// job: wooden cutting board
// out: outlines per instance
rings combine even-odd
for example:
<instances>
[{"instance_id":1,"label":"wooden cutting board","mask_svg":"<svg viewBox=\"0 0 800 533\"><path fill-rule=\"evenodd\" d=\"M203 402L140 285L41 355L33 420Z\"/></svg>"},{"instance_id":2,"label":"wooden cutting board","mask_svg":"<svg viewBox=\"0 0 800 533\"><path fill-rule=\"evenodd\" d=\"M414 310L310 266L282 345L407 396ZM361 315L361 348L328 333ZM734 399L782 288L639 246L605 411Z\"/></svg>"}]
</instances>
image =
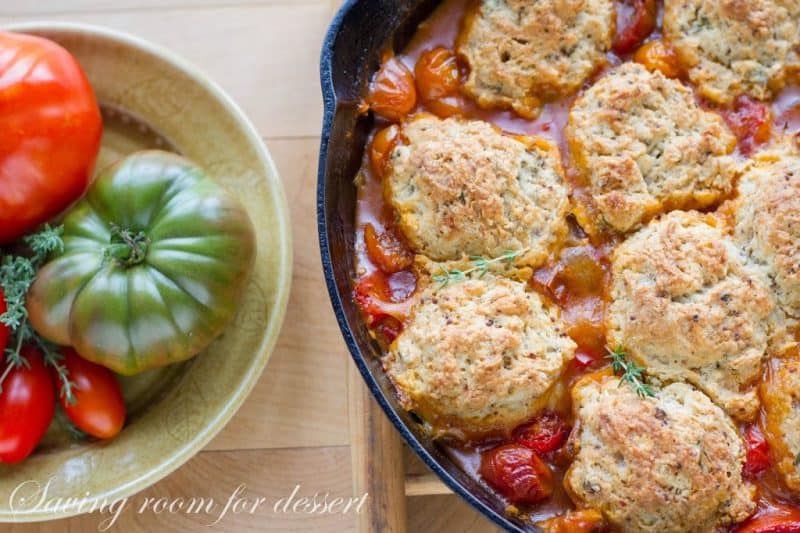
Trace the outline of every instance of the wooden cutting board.
<instances>
[{"instance_id":1,"label":"wooden cutting board","mask_svg":"<svg viewBox=\"0 0 800 533\"><path fill-rule=\"evenodd\" d=\"M110 531L135 532L244 531L376 531L383 522L389 531L440 532L492 531L492 527L457 497L439 494L444 488L404 449L355 374L329 304L321 271L316 231L314 194L322 110L317 68L322 38L339 0L43 0L0 2L0 23L40 20L63 20L109 26L166 46L200 67L236 99L264 137L281 173L292 213L295 250L293 289L286 322L273 359L253 393L226 429L201 453L159 484L132 498ZM361 513L302 513L280 507L299 484L295 498L327 493L332 497L354 497L369 489L371 495ZM52 523L0 526L6 533L63 532L94 532L108 515L90 515ZM151 507L158 497L170 501L190 497L215 499L218 514L154 513ZM215 526L209 527L238 486L244 486L244 498L265 500L253 514L228 512Z\"/></svg>"}]
</instances>

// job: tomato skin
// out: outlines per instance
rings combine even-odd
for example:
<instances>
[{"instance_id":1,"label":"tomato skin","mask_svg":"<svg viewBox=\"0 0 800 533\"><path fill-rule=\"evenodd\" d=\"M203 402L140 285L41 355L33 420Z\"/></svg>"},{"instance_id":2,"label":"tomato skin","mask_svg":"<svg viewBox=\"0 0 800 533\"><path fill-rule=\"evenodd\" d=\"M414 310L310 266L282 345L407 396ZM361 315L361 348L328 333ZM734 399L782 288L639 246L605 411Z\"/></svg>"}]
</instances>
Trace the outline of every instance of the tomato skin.
<instances>
[{"instance_id":1,"label":"tomato skin","mask_svg":"<svg viewBox=\"0 0 800 533\"><path fill-rule=\"evenodd\" d=\"M532 504L548 498L553 494L553 480L552 473L548 467L533 450L518 444L506 444L482 453L479 472L485 481L499 492L512 503L519 504Z\"/></svg>"},{"instance_id":2,"label":"tomato skin","mask_svg":"<svg viewBox=\"0 0 800 533\"><path fill-rule=\"evenodd\" d=\"M417 100L416 88L413 75L405 65L396 58L390 58L383 64L371 83L367 101L371 109L377 114L393 121L400 121L415 108Z\"/></svg>"},{"instance_id":3,"label":"tomato skin","mask_svg":"<svg viewBox=\"0 0 800 533\"><path fill-rule=\"evenodd\" d=\"M24 347L20 353L29 361L30 368L23 366L11 370L3 383L3 390L0 394L0 463L13 464L21 462L32 453L47 430L53 418L55 409L55 383L51 374L44 361L43 355L36 348Z\"/></svg>"},{"instance_id":4,"label":"tomato skin","mask_svg":"<svg viewBox=\"0 0 800 533\"><path fill-rule=\"evenodd\" d=\"M630 0L626 3L631 6L633 13L630 20L617 34L613 46L613 50L618 54L625 54L633 52L655 28L657 20L657 7L656 0Z\"/></svg>"},{"instance_id":5,"label":"tomato skin","mask_svg":"<svg viewBox=\"0 0 800 533\"><path fill-rule=\"evenodd\" d=\"M514 430L513 435L516 442L523 445L539 454L545 454L561 448L566 441L571 429L567 423L556 413L547 412L532 422L519 427Z\"/></svg>"},{"instance_id":6,"label":"tomato skin","mask_svg":"<svg viewBox=\"0 0 800 533\"><path fill-rule=\"evenodd\" d=\"M733 530L736 533L795 533L800 532L800 509L785 504L769 503L765 508L761 509L753 516Z\"/></svg>"},{"instance_id":7,"label":"tomato skin","mask_svg":"<svg viewBox=\"0 0 800 533\"><path fill-rule=\"evenodd\" d=\"M0 31L0 169L0 244L9 243L60 213L82 195L88 186L93 166L99 150L102 131L102 121L97 101L87 78L72 55L55 43L38 37Z\"/></svg>"},{"instance_id":8,"label":"tomato skin","mask_svg":"<svg viewBox=\"0 0 800 533\"><path fill-rule=\"evenodd\" d=\"M74 384L73 393L76 401L71 405L64 396L59 394L60 403L71 422L80 430L98 439L112 439L122 430L126 416L126 408L119 384L115 375L106 368L82 358L73 348L65 348L62 352L64 357L62 362L67 369L69 378Z\"/></svg>"},{"instance_id":9,"label":"tomato skin","mask_svg":"<svg viewBox=\"0 0 800 533\"><path fill-rule=\"evenodd\" d=\"M769 445L759 427L754 425L747 428L745 435L746 445L747 443L746 461L743 470L744 476L752 480L771 467L771 462L769 454Z\"/></svg>"}]
</instances>

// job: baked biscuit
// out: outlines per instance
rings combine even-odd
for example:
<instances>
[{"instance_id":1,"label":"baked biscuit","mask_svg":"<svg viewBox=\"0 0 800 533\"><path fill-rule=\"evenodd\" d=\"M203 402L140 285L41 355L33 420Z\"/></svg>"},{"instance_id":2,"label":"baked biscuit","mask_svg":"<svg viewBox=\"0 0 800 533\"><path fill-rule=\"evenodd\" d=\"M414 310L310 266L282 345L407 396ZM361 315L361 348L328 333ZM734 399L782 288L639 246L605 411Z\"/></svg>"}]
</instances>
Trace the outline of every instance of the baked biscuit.
<instances>
[{"instance_id":1,"label":"baked biscuit","mask_svg":"<svg viewBox=\"0 0 800 533\"><path fill-rule=\"evenodd\" d=\"M441 120L428 114L413 119L402 127L402 141L392 151L385 180L385 197L396 213L398 226L413 250L435 260L455 260L464 256L497 257L511 250L527 250L519 262L533 266L543 263L568 232L566 217L569 210L569 200L558 148L550 142L538 139L505 135L486 122L455 119Z\"/></svg>"},{"instance_id":2,"label":"baked biscuit","mask_svg":"<svg viewBox=\"0 0 800 533\"><path fill-rule=\"evenodd\" d=\"M719 115L700 109L695 103L691 92L678 81L666 78L659 72L652 73L639 64L626 63L600 80L577 100L571 109L566 133L573 160L589 186L591 195L604 221L617 231L626 232L655 215L673 209L703 208L712 205L731 192L737 166L729 155L736 147L736 140Z\"/></svg>"},{"instance_id":3,"label":"baked biscuit","mask_svg":"<svg viewBox=\"0 0 800 533\"><path fill-rule=\"evenodd\" d=\"M577 422L570 443L577 454L565 477L565 486L578 507L600 510L612 525L626 532L706 532L744 520L755 510L754 487L741 479L746 450L730 418L702 393L683 383L674 383L657 392L654 398L639 398L630 386L620 386L618 377L589 376L577 383L572 392L573 406Z\"/></svg>"},{"instance_id":4,"label":"baked biscuit","mask_svg":"<svg viewBox=\"0 0 800 533\"><path fill-rule=\"evenodd\" d=\"M610 0L483 0L468 18L456 49L470 67L470 74L463 88L483 107L512 109L524 118L536 118L544 100L555 99L574 92L596 71L607 62L606 53L611 48L615 24L614 2Z\"/></svg>"},{"instance_id":5,"label":"baked biscuit","mask_svg":"<svg viewBox=\"0 0 800 533\"><path fill-rule=\"evenodd\" d=\"M750 419L759 407L754 383L760 376L770 332L769 319L775 308L766 280L746 262L744 255L716 225L717 221L712 215L675 211L654 221L619 246L612 256L611 302L607 314L608 338L611 345L624 347L649 374L664 382L687 381L702 390L731 415L741 419Z\"/></svg>"},{"instance_id":6,"label":"baked biscuit","mask_svg":"<svg viewBox=\"0 0 800 533\"><path fill-rule=\"evenodd\" d=\"M576 345L566 334L556 307L545 303L539 295L526 289L526 283L492 272L472 275L446 285L422 275L422 289L404 330L391 346L383 361L383 366L394 385L405 408L415 412L437 428L453 428L473 433L508 431L534 416L544 405L548 392L574 355ZM438 266L419 259L430 274L435 276L440 268L455 268L454 264Z\"/></svg>"},{"instance_id":7,"label":"baked biscuit","mask_svg":"<svg viewBox=\"0 0 800 533\"><path fill-rule=\"evenodd\" d=\"M728 105L739 95L746 95L761 100L769 99L786 84L787 75L799 67L797 48L800 43L798 28L799 3L795 0L666 0L663 29L666 37L672 44L689 77L703 96L717 103Z\"/></svg>"}]
</instances>

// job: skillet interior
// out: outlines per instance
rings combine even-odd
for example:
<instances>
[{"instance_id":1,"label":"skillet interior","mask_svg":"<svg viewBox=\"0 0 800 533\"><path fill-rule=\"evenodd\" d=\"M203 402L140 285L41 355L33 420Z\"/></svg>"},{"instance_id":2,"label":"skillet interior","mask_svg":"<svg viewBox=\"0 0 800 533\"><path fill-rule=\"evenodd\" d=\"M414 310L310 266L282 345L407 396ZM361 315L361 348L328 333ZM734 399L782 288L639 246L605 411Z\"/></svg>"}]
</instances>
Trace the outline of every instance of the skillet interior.
<instances>
[{"instance_id":1,"label":"skillet interior","mask_svg":"<svg viewBox=\"0 0 800 533\"><path fill-rule=\"evenodd\" d=\"M439 5L439 0L348 0L335 18L324 41L321 59L321 81L324 100L324 118L319 166L317 197L318 228L323 267L330 296L337 319L350 352L373 395L411 448L452 489L493 522L509 531L537 531L503 515L504 503L464 473L419 430L417 424L397 402L389 383L379 364L380 349L370 336L352 297L352 282L354 278L356 190L353 182L361 163L363 151L372 120L369 116L359 115L358 110L371 76L379 67L382 52L390 46L395 50L402 50L419 25Z\"/></svg>"}]
</instances>

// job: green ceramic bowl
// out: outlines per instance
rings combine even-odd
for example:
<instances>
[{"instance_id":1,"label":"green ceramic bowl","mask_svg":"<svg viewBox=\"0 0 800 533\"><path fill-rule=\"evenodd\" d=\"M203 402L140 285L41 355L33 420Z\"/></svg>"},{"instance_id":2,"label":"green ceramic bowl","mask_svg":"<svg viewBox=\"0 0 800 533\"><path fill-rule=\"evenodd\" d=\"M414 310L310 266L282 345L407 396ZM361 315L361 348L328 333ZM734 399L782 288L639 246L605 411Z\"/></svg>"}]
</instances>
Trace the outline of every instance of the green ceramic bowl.
<instances>
[{"instance_id":1,"label":"green ceramic bowl","mask_svg":"<svg viewBox=\"0 0 800 533\"><path fill-rule=\"evenodd\" d=\"M230 327L207 350L189 362L121 380L129 409L128 423L122 433L110 443L76 443L55 423L34 455L18 466L0 466L0 522L22 522L55 519L78 514L92 503L126 498L168 475L202 449L237 411L259 378L273 350L285 312L290 285L292 261L288 209L277 171L257 132L230 98L195 68L166 51L134 37L106 29L75 24L35 23L3 28L45 37L60 43L76 57L88 75L103 109L105 131L98 170L128 153L147 148L173 149L204 167L216 180L243 201L256 227L258 252L255 269L238 313ZM40 505L38 489L47 486L47 497L63 503L55 512Z\"/></svg>"}]
</instances>

